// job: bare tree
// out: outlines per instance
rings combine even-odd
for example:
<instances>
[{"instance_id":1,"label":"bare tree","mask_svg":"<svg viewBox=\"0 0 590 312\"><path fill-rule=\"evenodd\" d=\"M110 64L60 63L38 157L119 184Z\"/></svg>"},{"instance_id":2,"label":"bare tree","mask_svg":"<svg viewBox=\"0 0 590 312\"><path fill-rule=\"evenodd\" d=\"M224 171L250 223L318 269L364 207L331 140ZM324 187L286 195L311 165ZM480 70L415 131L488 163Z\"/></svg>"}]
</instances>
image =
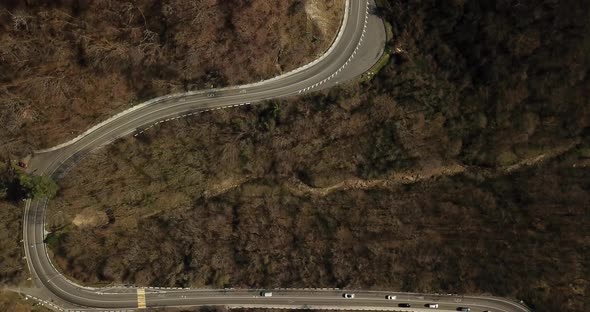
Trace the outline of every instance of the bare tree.
<instances>
[{"instance_id":1,"label":"bare tree","mask_svg":"<svg viewBox=\"0 0 590 312\"><path fill-rule=\"evenodd\" d=\"M13 24L13 28L15 31L19 31L24 30L28 31L29 29L27 20L31 18L31 16L26 15L23 13L16 13L14 14L7 10L8 14L12 17Z\"/></svg>"}]
</instances>

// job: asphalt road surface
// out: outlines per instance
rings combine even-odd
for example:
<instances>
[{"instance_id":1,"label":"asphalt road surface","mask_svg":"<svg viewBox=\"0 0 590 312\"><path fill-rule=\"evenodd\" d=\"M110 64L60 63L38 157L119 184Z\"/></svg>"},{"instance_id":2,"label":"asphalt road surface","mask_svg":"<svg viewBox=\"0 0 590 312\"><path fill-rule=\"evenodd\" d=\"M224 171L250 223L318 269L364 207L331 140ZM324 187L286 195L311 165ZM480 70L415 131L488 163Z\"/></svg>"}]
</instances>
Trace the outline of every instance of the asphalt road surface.
<instances>
[{"instance_id":1,"label":"asphalt road surface","mask_svg":"<svg viewBox=\"0 0 590 312\"><path fill-rule=\"evenodd\" d=\"M366 310L371 309L406 311L433 310L425 308L425 303L439 303L438 311L453 311L460 307L470 307L472 311L528 311L526 307L512 300L500 298L357 291L354 299L342 298L343 291L322 289L306 290L273 290L273 297L260 297L260 290L225 290L138 288L133 287L93 288L80 286L60 274L49 259L44 241L45 236L44 221L47 200L27 201L23 224L23 239L28 267L36 288L20 290L36 300L43 302L45 306L57 311L133 310L154 307L221 305L233 307L321 308ZM371 67L379 58L385 43L385 30L381 20L370 14L369 8L374 3L363 0L347 0L344 21L337 37L331 48L319 59L299 69L262 82L242 86L167 96L149 101L114 117L94 127L78 138L48 151L35 154L29 164L29 172L60 178L88 152L105 145L118 138L129 135L139 136L145 131L156 131L151 126L204 111L239 106L274 98L293 96L330 87L357 77ZM385 300L387 294L395 294L398 300ZM400 308L398 303L410 303L412 308Z\"/></svg>"}]
</instances>

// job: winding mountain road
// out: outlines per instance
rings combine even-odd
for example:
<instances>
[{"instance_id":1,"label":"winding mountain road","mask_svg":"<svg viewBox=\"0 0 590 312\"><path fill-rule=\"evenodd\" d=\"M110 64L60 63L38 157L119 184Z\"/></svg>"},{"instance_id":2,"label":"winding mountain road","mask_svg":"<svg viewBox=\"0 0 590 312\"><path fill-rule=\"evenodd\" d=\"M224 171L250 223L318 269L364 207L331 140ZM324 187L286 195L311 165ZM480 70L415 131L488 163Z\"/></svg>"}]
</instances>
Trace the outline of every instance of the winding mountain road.
<instances>
[{"instance_id":1,"label":"winding mountain road","mask_svg":"<svg viewBox=\"0 0 590 312\"><path fill-rule=\"evenodd\" d=\"M28 297L41 302L48 308L58 311L129 311L153 307L168 307L218 305L230 307L256 307L419 311L433 310L425 308L425 303L439 303L438 311L455 311L459 306L470 307L472 311L529 311L526 307L512 300L493 297L477 297L365 291L357 291L355 299L343 299L341 290L331 289L275 289L273 297L260 297L260 290L214 290L148 287L144 288L128 287L93 288L79 285L69 280L54 267L47 253L45 242L45 211L47 199L27 201L23 221L23 239L26 258L32 279L37 288L21 289ZM78 138L54 148L35 153L29 164L29 172L61 178L86 153L127 135L137 136L154 125L210 110L239 106L274 98L293 96L330 87L357 77L371 67L379 58L385 43L385 30L381 20L370 14L371 1L359 0L347 0L343 22L335 41L328 51L315 61L296 70L265 81L252 84L215 90L214 97L207 91L182 93L154 99L121 113L90 129ZM410 303L412 308L398 307L398 303ZM385 295L397 295L397 300L386 300Z\"/></svg>"}]
</instances>

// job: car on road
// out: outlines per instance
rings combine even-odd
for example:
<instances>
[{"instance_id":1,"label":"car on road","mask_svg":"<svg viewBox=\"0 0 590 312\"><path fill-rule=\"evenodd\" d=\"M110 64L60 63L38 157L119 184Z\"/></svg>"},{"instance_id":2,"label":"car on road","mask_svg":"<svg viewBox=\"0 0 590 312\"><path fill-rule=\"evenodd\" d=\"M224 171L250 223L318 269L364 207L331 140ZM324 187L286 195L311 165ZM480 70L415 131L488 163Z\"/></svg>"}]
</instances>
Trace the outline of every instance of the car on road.
<instances>
[{"instance_id":1,"label":"car on road","mask_svg":"<svg viewBox=\"0 0 590 312\"><path fill-rule=\"evenodd\" d=\"M208 94L207 92L207 97L211 98L216 96L217 95L216 92L209 92Z\"/></svg>"},{"instance_id":2,"label":"car on road","mask_svg":"<svg viewBox=\"0 0 590 312\"><path fill-rule=\"evenodd\" d=\"M25 162L21 161L20 160L17 164L19 167L27 169L25 168L27 168L27 164Z\"/></svg>"},{"instance_id":3,"label":"car on road","mask_svg":"<svg viewBox=\"0 0 590 312\"><path fill-rule=\"evenodd\" d=\"M387 295L385 298L388 300L395 300L398 298L394 295Z\"/></svg>"},{"instance_id":4,"label":"car on road","mask_svg":"<svg viewBox=\"0 0 590 312\"><path fill-rule=\"evenodd\" d=\"M469 307L459 307L455 310L465 312L469 312L471 311Z\"/></svg>"},{"instance_id":5,"label":"car on road","mask_svg":"<svg viewBox=\"0 0 590 312\"><path fill-rule=\"evenodd\" d=\"M349 299L353 299L355 296L355 294L351 293L344 293L343 296L344 298Z\"/></svg>"},{"instance_id":6,"label":"car on road","mask_svg":"<svg viewBox=\"0 0 590 312\"><path fill-rule=\"evenodd\" d=\"M425 304L425 307L430 308L437 308L440 306L437 304L427 303L429 304Z\"/></svg>"},{"instance_id":7,"label":"car on road","mask_svg":"<svg viewBox=\"0 0 590 312\"><path fill-rule=\"evenodd\" d=\"M260 294L260 296L265 297L272 297L272 292L262 291Z\"/></svg>"},{"instance_id":8,"label":"car on road","mask_svg":"<svg viewBox=\"0 0 590 312\"><path fill-rule=\"evenodd\" d=\"M401 303L397 305L399 306L397 307L408 307L408 308L412 306L408 303Z\"/></svg>"}]
</instances>

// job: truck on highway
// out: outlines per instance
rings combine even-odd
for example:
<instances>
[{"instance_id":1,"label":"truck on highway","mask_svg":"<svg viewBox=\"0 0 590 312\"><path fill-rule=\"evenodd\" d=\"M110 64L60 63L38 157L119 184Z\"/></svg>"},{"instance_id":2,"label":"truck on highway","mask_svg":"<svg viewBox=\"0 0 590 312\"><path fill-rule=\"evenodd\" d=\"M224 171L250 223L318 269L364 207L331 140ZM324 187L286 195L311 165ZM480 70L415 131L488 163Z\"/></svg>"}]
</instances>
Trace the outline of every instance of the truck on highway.
<instances>
[{"instance_id":1,"label":"truck on highway","mask_svg":"<svg viewBox=\"0 0 590 312\"><path fill-rule=\"evenodd\" d=\"M272 292L264 291L263 290L260 294L260 296L265 297L272 297Z\"/></svg>"}]
</instances>

